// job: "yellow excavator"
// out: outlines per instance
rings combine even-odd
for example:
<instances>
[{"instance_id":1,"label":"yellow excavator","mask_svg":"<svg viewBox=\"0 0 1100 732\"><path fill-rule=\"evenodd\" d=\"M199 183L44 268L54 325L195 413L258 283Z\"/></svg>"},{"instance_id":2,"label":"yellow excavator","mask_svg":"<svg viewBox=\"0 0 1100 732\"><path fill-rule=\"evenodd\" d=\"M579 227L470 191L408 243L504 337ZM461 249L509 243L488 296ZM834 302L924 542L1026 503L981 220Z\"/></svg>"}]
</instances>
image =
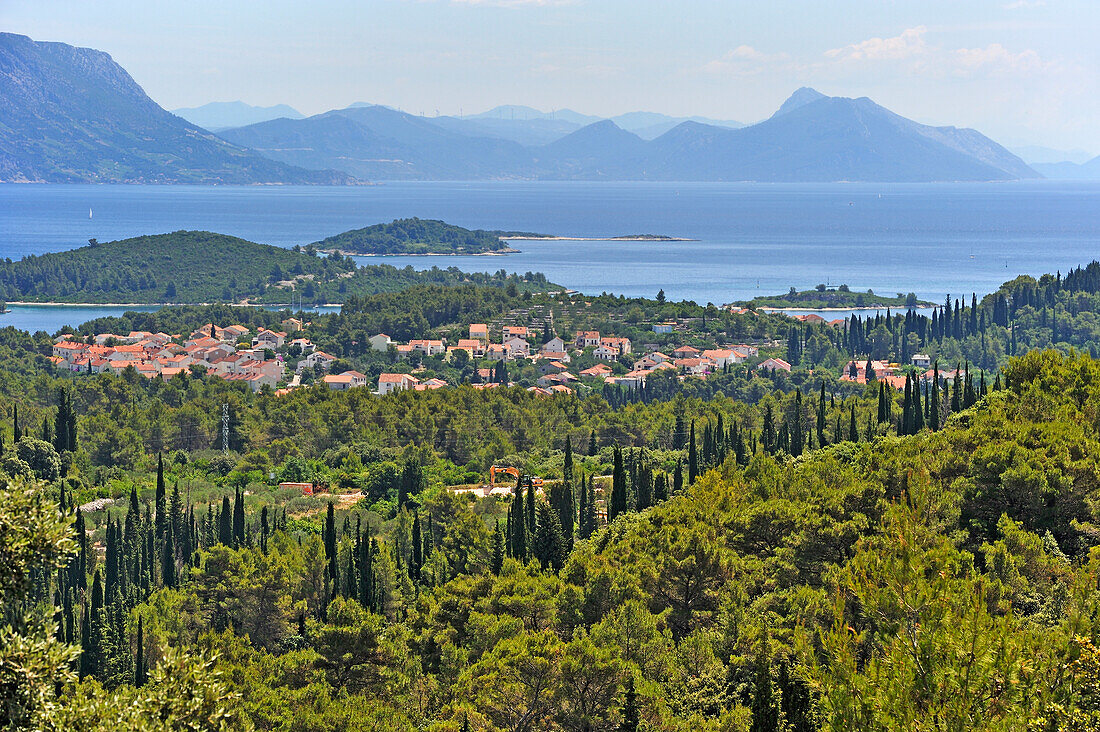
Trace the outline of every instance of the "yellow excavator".
<instances>
[{"instance_id":1,"label":"yellow excavator","mask_svg":"<svg viewBox=\"0 0 1100 732\"><path fill-rule=\"evenodd\" d=\"M513 481L518 481L522 475L516 467L500 467L493 465L490 469L490 482L489 487L492 489L497 487L496 478L498 474L503 474L512 477ZM536 489L541 488L543 484L543 480L538 477L531 476L530 479L532 484Z\"/></svg>"}]
</instances>

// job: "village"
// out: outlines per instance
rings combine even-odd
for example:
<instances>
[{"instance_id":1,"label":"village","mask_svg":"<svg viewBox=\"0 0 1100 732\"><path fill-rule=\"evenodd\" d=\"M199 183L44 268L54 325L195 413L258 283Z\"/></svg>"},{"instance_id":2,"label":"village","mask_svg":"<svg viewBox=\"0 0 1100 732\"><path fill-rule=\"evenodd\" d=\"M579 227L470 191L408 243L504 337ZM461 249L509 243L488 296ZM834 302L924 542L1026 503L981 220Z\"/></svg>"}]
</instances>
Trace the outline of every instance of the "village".
<instances>
[{"instance_id":1,"label":"village","mask_svg":"<svg viewBox=\"0 0 1100 732\"><path fill-rule=\"evenodd\" d=\"M705 378L743 364L763 372L792 370L791 364L777 356L760 358L760 345L742 343L699 348L686 344L661 350L654 344L645 344L638 354L631 339L583 329L568 339L524 325L498 325L499 341L492 340L488 323L470 323L467 336L449 344L446 339L414 339L400 344L381 332L368 338L371 353L389 356L386 362L405 365L399 369L381 370L375 378L352 368L335 368L342 360L322 350L300 332L311 324L294 317L281 321L279 332L261 327L255 332L240 324L221 326L210 322L185 335L135 331L125 334L102 333L86 337L60 336L53 346L51 359L57 367L76 373L122 373L131 368L142 377L167 379L198 368L228 381L241 381L256 393L267 387L280 395L318 380L333 390L368 388L380 396L407 390L433 390L455 385L424 371L423 360L433 358L446 363L476 364L469 383L478 390L516 384L508 378L508 366L531 364L539 375L526 390L542 396L573 392L583 385L611 384L640 390L655 372L672 372L678 379ZM873 360L851 361L842 368L840 380L862 384L877 380L901 390L906 382L899 364ZM923 381L933 378L928 356L914 355L910 364L922 372ZM674 325L665 323L651 325L654 334L671 334ZM593 364L576 369L577 361ZM941 377L952 380L953 374L941 372Z\"/></svg>"}]
</instances>

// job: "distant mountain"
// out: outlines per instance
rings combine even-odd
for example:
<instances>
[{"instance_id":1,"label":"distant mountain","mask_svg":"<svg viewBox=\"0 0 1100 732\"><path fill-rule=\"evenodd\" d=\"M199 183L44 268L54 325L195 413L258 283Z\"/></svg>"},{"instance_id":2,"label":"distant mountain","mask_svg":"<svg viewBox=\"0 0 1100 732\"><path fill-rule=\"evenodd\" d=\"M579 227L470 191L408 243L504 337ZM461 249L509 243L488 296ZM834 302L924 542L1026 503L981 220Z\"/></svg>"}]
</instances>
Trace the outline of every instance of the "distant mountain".
<instances>
[{"instance_id":1,"label":"distant mountain","mask_svg":"<svg viewBox=\"0 0 1100 732\"><path fill-rule=\"evenodd\" d=\"M1009 151L974 130L920 125L865 99L832 98L806 87L795 92L771 118L750 127L734 128L737 123L711 124L647 113L631 113L614 120L598 120L570 130L582 116L567 110L550 115L530 108L505 107L472 117L421 117L378 106L337 110L298 121L281 119L221 132L223 138L285 163L313 169L336 168L355 176L376 179L548 179L729 181L982 181L1040 177L1038 173ZM652 139L647 139L657 125L675 125Z\"/></svg>"},{"instance_id":2,"label":"distant mountain","mask_svg":"<svg viewBox=\"0 0 1100 732\"><path fill-rule=\"evenodd\" d=\"M284 104L266 107L253 106L240 101L231 102L212 102L199 107L175 109L173 113L198 126L213 132L225 129L249 125L278 118L301 119L305 116L293 108Z\"/></svg>"},{"instance_id":3,"label":"distant mountain","mask_svg":"<svg viewBox=\"0 0 1100 732\"><path fill-rule=\"evenodd\" d=\"M1009 147L1012 153L1018 156L1031 166L1038 164L1052 164L1066 162L1080 165L1092 159L1093 155L1080 149L1068 150L1062 150L1039 146Z\"/></svg>"},{"instance_id":4,"label":"distant mountain","mask_svg":"<svg viewBox=\"0 0 1100 732\"><path fill-rule=\"evenodd\" d=\"M1035 171L996 143L973 130L929 127L901 117L865 98L855 99L819 96L812 90L800 90L772 118L741 130L727 130L686 122L654 141L647 157L646 177L673 180L783 181L787 182L870 181L914 182L1002 180L1039 177Z\"/></svg>"},{"instance_id":5,"label":"distant mountain","mask_svg":"<svg viewBox=\"0 0 1100 732\"><path fill-rule=\"evenodd\" d=\"M230 144L159 107L107 53L56 43L36 42L24 36L0 32L0 182L134 182L211 184L232 183L351 183L347 173L310 171L293 168Z\"/></svg>"},{"instance_id":6,"label":"distant mountain","mask_svg":"<svg viewBox=\"0 0 1100 732\"><path fill-rule=\"evenodd\" d=\"M645 154L647 143L635 134L622 129L610 120L604 120L584 127L538 150L536 161L542 168L550 170L549 177L570 178L600 178L619 179L632 176L631 171L637 167L635 162Z\"/></svg>"},{"instance_id":7,"label":"distant mountain","mask_svg":"<svg viewBox=\"0 0 1100 732\"><path fill-rule=\"evenodd\" d=\"M525 119L500 119L488 117L439 117L430 119L433 123L452 131L479 137L490 137L507 140L526 146L541 146L552 142L580 128L578 124L563 120L545 118Z\"/></svg>"},{"instance_id":8,"label":"distant mountain","mask_svg":"<svg viewBox=\"0 0 1100 732\"><path fill-rule=\"evenodd\" d=\"M697 116L685 117L672 117L664 114L648 112L632 112L609 118L618 126L647 140L652 140L669 131L681 123L688 121L720 127L735 129L745 127L743 123L731 120L720 120Z\"/></svg>"},{"instance_id":9,"label":"distant mountain","mask_svg":"<svg viewBox=\"0 0 1100 732\"><path fill-rule=\"evenodd\" d=\"M532 177L529 151L520 144L506 140L452 131L428 118L419 117L377 105L336 110L299 120L280 119L220 132L222 137L232 143L253 149L280 162L312 169L336 168L360 178L433 180Z\"/></svg>"},{"instance_id":10,"label":"distant mountain","mask_svg":"<svg viewBox=\"0 0 1100 732\"><path fill-rule=\"evenodd\" d=\"M1055 180L1100 180L1100 156L1081 164L1070 162L1064 162L1049 164L1038 164L1031 166L1046 177Z\"/></svg>"}]
</instances>

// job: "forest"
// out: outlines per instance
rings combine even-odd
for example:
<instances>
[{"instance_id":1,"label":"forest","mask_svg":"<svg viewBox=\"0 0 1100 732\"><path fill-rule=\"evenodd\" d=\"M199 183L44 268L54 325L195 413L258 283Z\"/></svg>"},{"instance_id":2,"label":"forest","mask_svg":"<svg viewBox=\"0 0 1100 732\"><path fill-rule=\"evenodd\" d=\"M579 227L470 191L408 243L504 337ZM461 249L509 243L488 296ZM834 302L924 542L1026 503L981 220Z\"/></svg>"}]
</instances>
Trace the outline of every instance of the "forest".
<instances>
[{"instance_id":1,"label":"forest","mask_svg":"<svg viewBox=\"0 0 1100 732\"><path fill-rule=\"evenodd\" d=\"M317 316L305 332L350 363L393 366L350 345L391 324L412 335L452 333L471 320L539 318L546 334L590 326L669 344L736 338L792 360L791 374L736 366L706 379L654 379L638 391L605 386L545 399L518 387L478 390L470 364L423 361L453 379L453 388L377 397L365 389L333 392L319 384L278 396L192 370L169 379L66 373L51 368L48 335L0 329L0 725L13 729L542 730L1094 729L1100 722L1100 573L1100 371L1091 324L1100 272L1096 264L1061 275L1016 279L985 298L951 301L928 318L911 313L851 320L842 328L657 299L532 295L514 286L435 286L352 298L339 315ZM78 331L188 330L215 319L268 326L288 314L250 308L187 306L86 324ZM905 389L839 381L841 365L918 350L933 355L932 376L906 369ZM490 465L514 467L519 475L490 496L482 489ZM645 331L658 318L683 327L670 335Z\"/></svg>"},{"instance_id":2,"label":"forest","mask_svg":"<svg viewBox=\"0 0 1100 732\"><path fill-rule=\"evenodd\" d=\"M98 509L84 504L79 472L64 459L89 431L74 400L62 397L45 441L23 434L5 451L0 523L5 626L0 653L6 724L15 728L86 729L222 729L455 730L1086 729L1097 723L1097 477L1100 365L1089 357L1035 351L1011 361L986 393L969 383L944 400L917 431L876 428L869 440L854 424L875 399L853 400L838 433L819 415L842 407L795 391L782 415L765 411L760 435L745 427L738 403L680 403L666 443L638 449L598 436L574 440L572 429L550 430L556 473L540 492L523 478L506 497L476 499L441 488L411 441L393 470L388 507L338 500L354 490L282 502L227 480L205 495L176 455L148 461L119 499ZM325 458L349 476L377 464L377 448L351 443ZM825 434L799 450L797 432ZM775 443L769 439L767 421L783 421Z\"/></svg>"}]
</instances>

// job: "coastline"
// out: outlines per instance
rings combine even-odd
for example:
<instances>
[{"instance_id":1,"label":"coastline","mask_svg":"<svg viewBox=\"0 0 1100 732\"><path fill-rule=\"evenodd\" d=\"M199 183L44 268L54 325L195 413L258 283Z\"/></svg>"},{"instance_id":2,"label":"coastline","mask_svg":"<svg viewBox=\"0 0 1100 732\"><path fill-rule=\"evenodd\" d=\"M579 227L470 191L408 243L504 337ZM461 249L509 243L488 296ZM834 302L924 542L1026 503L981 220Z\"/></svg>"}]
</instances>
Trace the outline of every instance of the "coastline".
<instances>
[{"instance_id":1,"label":"coastline","mask_svg":"<svg viewBox=\"0 0 1100 732\"><path fill-rule=\"evenodd\" d=\"M584 241L657 243L698 241L697 239L682 237L634 237L630 236L610 237L585 237L563 236L548 236L532 237L501 237L507 241Z\"/></svg>"},{"instance_id":2,"label":"coastline","mask_svg":"<svg viewBox=\"0 0 1100 732\"><path fill-rule=\"evenodd\" d=\"M908 308L903 304L898 305L879 305L843 307L820 307L804 306L790 307L758 306L751 309L769 312L810 311L819 312L873 311L898 308L903 309L911 309L920 310L933 308L938 306L931 304L918 304L912 308ZM750 308L749 304L743 307Z\"/></svg>"},{"instance_id":3,"label":"coastline","mask_svg":"<svg viewBox=\"0 0 1100 732\"><path fill-rule=\"evenodd\" d=\"M232 307L254 307L259 308L292 309L296 306L292 303L259 303L243 302L233 303L181 302L124 303L112 302L100 302L8 301L7 306L34 307L84 307L88 308L111 307L155 307L159 308L176 306L181 307L203 307L215 305L228 305ZM343 308L343 303L326 303L322 305L312 305L316 308Z\"/></svg>"}]
</instances>

